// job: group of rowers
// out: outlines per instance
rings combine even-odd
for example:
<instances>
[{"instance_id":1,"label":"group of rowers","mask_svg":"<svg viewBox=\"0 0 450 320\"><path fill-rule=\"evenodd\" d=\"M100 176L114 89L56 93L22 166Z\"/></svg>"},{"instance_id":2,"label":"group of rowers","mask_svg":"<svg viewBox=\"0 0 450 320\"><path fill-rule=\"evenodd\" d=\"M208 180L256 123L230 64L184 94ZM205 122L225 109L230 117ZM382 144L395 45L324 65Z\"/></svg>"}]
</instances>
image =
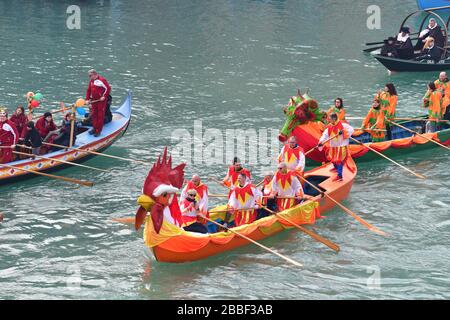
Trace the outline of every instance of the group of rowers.
<instances>
[{"instance_id":1,"label":"group of rowers","mask_svg":"<svg viewBox=\"0 0 450 320\"><path fill-rule=\"evenodd\" d=\"M256 185L252 184L251 172L243 167L239 159L235 157L225 177L220 183L229 190L227 208L223 224L224 227L239 226L251 223L272 213L285 210L314 197L305 193L303 188L305 161L305 155L303 150L297 143L296 136L291 136L281 150L277 158L278 164L276 173L270 171L266 172L264 179ZM182 216L182 225L177 225L187 231L203 233L207 233L208 229L202 215L208 216L208 187L202 183L199 175L193 175L191 179L182 190L179 205ZM337 174L331 181L343 181L343 170L348 154L347 149L350 137L354 130L350 125L339 120L337 113L330 113L330 121L321 138L317 147L322 148L324 143L330 142L329 158L335 167L330 170ZM230 222L231 214L234 214L234 220ZM174 220L169 222L177 224ZM262 188L258 189L261 184Z\"/></svg>"},{"instance_id":2,"label":"group of rowers","mask_svg":"<svg viewBox=\"0 0 450 320\"><path fill-rule=\"evenodd\" d=\"M46 112L34 123L33 118L32 97L27 93L28 107L28 114L25 114L25 110L23 106L19 105L9 119L6 107L0 106L0 163L6 163L24 158L23 153L30 153L33 155L41 155L53 151L59 150L61 146L68 146L75 143L77 126L86 125L91 125L92 129L88 132L96 137L100 135L104 124L110 122L112 118L110 110L111 98L111 88L105 78L101 76L93 68L87 72L90 80L87 90L85 103L90 106L90 112L86 114L84 121L72 122L71 112L64 115L61 126L57 127L55 123L51 112Z\"/></svg>"},{"instance_id":3,"label":"group of rowers","mask_svg":"<svg viewBox=\"0 0 450 320\"><path fill-rule=\"evenodd\" d=\"M398 101L398 96L395 86L391 83L387 83L383 89L378 91L375 96L369 111L362 122L361 129L370 133L372 142L379 142L393 139L391 122L396 121L396 108ZM428 118L425 127L425 132L428 133L438 131L442 129L441 124L450 120L450 82L447 76L446 72L441 72L438 79L427 84L427 90L422 100L422 107L428 109ZM338 114L339 120L346 122L343 101L341 98L335 98L335 104L327 112L327 118L332 113Z\"/></svg>"}]
</instances>

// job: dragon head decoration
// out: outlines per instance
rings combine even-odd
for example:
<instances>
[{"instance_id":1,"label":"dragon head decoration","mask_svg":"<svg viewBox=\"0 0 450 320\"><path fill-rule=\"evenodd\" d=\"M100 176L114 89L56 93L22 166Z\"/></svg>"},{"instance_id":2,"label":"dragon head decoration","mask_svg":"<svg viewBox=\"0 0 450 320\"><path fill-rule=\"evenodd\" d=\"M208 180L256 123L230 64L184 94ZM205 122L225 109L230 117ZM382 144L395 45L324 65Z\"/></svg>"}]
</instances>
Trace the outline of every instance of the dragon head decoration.
<instances>
[{"instance_id":1,"label":"dragon head decoration","mask_svg":"<svg viewBox=\"0 0 450 320\"><path fill-rule=\"evenodd\" d=\"M176 192L182 187L184 180L184 168L186 164L183 163L172 169L172 156L167 157L167 147L163 151L162 160L160 155L149 172L143 187L143 194L139 197L137 201L140 206L136 213L135 226L137 231L143 223L149 211L155 230L158 234L162 226L164 217L163 213L164 209L172 204Z\"/></svg>"},{"instance_id":2,"label":"dragon head decoration","mask_svg":"<svg viewBox=\"0 0 450 320\"><path fill-rule=\"evenodd\" d=\"M323 115L318 106L317 101L312 98L308 95L309 89L305 94L301 94L300 90L299 88L297 96L292 96L288 104L283 110L287 118L285 123L279 135L279 139L281 142L285 142L294 128L299 125L303 124L309 121L320 121Z\"/></svg>"}]
</instances>

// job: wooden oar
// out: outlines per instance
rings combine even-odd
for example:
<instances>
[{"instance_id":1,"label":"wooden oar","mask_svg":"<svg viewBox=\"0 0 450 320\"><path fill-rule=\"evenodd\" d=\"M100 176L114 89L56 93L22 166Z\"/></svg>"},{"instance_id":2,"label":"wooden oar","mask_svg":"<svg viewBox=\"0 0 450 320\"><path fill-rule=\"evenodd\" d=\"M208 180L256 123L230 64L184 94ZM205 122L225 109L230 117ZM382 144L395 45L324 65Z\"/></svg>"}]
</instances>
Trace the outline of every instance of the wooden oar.
<instances>
[{"instance_id":1,"label":"wooden oar","mask_svg":"<svg viewBox=\"0 0 450 320\"><path fill-rule=\"evenodd\" d=\"M269 212L277 216L277 217L286 221L297 228L298 229L310 236L314 239L324 244L333 250L337 252L341 251L340 250L340 247L336 244L329 240L306 228L300 225L299 225L292 221L282 216L281 214L271 210L265 206L261 205L261 208L263 208Z\"/></svg>"},{"instance_id":2,"label":"wooden oar","mask_svg":"<svg viewBox=\"0 0 450 320\"><path fill-rule=\"evenodd\" d=\"M321 144L323 145L333 139L339 135L335 135L322 142ZM318 146L318 145L316 146L304 153L305 156L312 152L313 151L320 146Z\"/></svg>"},{"instance_id":3,"label":"wooden oar","mask_svg":"<svg viewBox=\"0 0 450 320\"><path fill-rule=\"evenodd\" d=\"M424 121L441 122L450 123L450 121L448 120L442 120L444 119L438 120L434 120L423 118L395 118L392 120L396 120L411 121Z\"/></svg>"},{"instance_id":4,"label":"wooden oar","mask_svg":"<svg viewBox=\"0 0 450 320\"><path fill-rule=\"evenodd\" d=\"M360 144L371 151L377 154L407 171L419 178L424 179L426 179L426 177L411 170L402 165L390 158L386 156L380 152L374 149L352 137L349 138L351 139L357 143Z\"/></svg>"},{"instance_id":5,"label":"wooden oar","mask_svg":"<svg viewBox=\"0 0 450 320\"><path fill-rule=\"evenodd\" d=\"M104 172L108 172L108 170L87 166L85 165L72 162L58 159L32 154L17 151L13 151L13 153L21 155L26 155L31 157L32 158L34 157L43 159L48 160L53 160L53 161L71 165L85 168L95 170ZM20 146L22 147L23 146L19 145Z\"/></svg>"},{"instance_id":6,"label":"wooden oar","mask_svg":"<svg viewBox=\"0 0 450 320\"><path fill-rule=\"evenodd\" d=\"M417 135L423 138L440 146L448 150L450 150L450 148L444 145L439 142L429 138L406 127L395 122L387 120L388 122L393 124L394 125L399 127L407 131Z\"/></svg>"},{"instance_id":7,"label":"wooden oar","mask_svg":"<svg viewBox=\"0 0 450 320\"><path fill-rule=\"evenodd\" d=\"M149 163L143 161L127 158L120 157L107 154L101 153L94 151L87 150L74 147L70 147L56 144L51 143L43 142L43 144L51 146L54 146L66 149L75 150L92 154L106 157L116 159L138 163L146 165L149 165Z\"/></svg>"},{"instance_id":8,"label":"wooden oar","mask_svg":"<svg viewBox=\"0 0 450 320\"><path fill-rule=\"evenodd\" d=\"M208 194L208 197L224 198L226 198L229 196L225 194Z\"/></svg>"},{"instance_id":9,"label":"wooden oar","mask_svg":"<svg viewBox=\"0 0 450 320\"><path fill-rule=\"evenodd\" d=\"M271 249L248 237L230 228L226 227L219 223L211 219L210 219L203 215L198 215L200 216L206 220L233 233L242 238L248 241L277 256L292 264L296 266L300 267L304 266L302 264Z\"/></svg>"},{"instance_id":10,"label":"wooden oar","mask_svg":"<svg viewBox=\"0 0 450 320\"><path fill-rule=\"evenodd\" d=\"M349 209L333 198L326 193L325 193L303 177L297 176L299 178L310 186L317 191L324 194L324 196L325 196L337 205L345 212L351 216L371 231L372 231L381 235L386 236L387 236L387 234L376 227L372 225L357 215Z\"/></svg>"},{"instance_id":11,"label":"wooden oar","mask_svg":"<svg viewBox=\"0 0 450 320\"><path fill-rule=\"evenodd\" d=\"M208 179L214 181L219 184L223 186L227 187L223 182L214 177L208 177Z\"/></svg>"},{"instance_id":12,"label":"wooden oar","mask_svg":"<svg viewBox=\"0 0 450 320\"><path fill-rule=\"evenodd\" d=\"M0 164L0 166L3 166L8 168L31 173L55 179L63 180L68 182L75 183L81 185L92 187L94 184L93 182L80 180L66 177L60 176L55 175L37 171L32 170L18 167L5 164Z\"/></svg>"}]
</instances>

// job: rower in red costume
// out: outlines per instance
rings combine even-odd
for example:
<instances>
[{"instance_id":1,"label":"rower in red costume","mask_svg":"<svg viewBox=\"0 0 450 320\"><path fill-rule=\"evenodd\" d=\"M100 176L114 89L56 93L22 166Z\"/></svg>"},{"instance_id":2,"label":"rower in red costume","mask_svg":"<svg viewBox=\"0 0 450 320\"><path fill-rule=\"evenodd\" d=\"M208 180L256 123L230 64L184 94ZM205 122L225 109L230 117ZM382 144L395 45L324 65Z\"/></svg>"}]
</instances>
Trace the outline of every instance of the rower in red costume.
<instances>
[{"instance_id":1,"label":"rower in red costume","mask_svg":"<svg viewBox=\"0 0 450 320\"><path fill-rule=\"evenodd\" d=\"M184 177L184 163L172 169L172 157L167 158L167 148L165 148L162 158L160 156L151 169L145 181L143 188L143 193L138 199L139 208L136 214L135 225L137 231L143 223L148 213L150 213L152 228L158 235L166 223L180 228L183 224L181 211L178 202L176 194L183 185Z\"/></svg>"},{"instance_id":2,"label":"rower in red costume","mask_svg":"<svg viewBox=\"0 0 450 320\"><path fill-rule=\"evenodd\" d=\"M13 154L12 152L19 139L19 134L13 122L7 119L7 111L5 107L0 107L0 148L0 163L7 163L13 161Z\"/></svg>"},{"instance_id":3,"label":"rower in red costume","mask_svg":"<svg viewBox=\"0 0 450 320\"><path fill-rule=\"evenodd\" d=\"M28 122L28 118L25 114L23 106L19 105L16 110L10 118L9 120L13 122L15 124L16 128L20 135L19 139L23 139L26 134L27 130L26 127Z\"/></svg>"},{"instance_id":4,"label":"rower in red costume","mask_svg":"<svg viewBox=\"0 0 450 320\"><path fill-rule=\"evenodd\" d=\"M305 158L303 150L299 145L298 147L297 141L295 136L291 136L288 141L288 144L284 145L278 157L278 163L286 163L288 171L293 171L296 176L302 177L304 172L305 164Z\"/></svg>"},{"instance_id":5,"label":"rower in red costume","mask_svg":"<svg viewBox=\"0 0 450 320\"><path fill-rule=\"evenodd\" d=\"M55 135L52 133L58 130L53 120L52 115L50 112L46 112L43 116L38 119L35 125L35 127L39 133L40 136L43 141L43 142L52 143L54 142ZM52 146L42 145L40 150L41 154L43 154L48 153Z\"/></svg>"},{"instance_id":6,"label":"rower in red costume","mask_svg":"<svg viewBox=\"0 0 450 320\"><path fill-rule=\"evenodd\" d=\"M227 226L230 218L230 214L234 212L234 218L235 226L240 226L245 224L249 224L255 221L257 217L257 213L256 208L258 210L262 195L260 191L254 186L246 181L247 177L244 173L240 173L238 177L238 184L232 187L229 194L228 207L230 211L226 213L225 221L223 226Z\"/></svg>"},{"instance_id":7,"label":"rower in red costume","mask_svg":"<svg viewBox=\"0 0 450 320\"><path fill-rule=\"evenodd\" d=\"M86 96L86 104L92 104L91 113L91 117L93 129L88 132L96 137L100 135L103 128L108 96L110 94L111 88L109 84L105 78L101 76L93 69L88 72L90 80L87 91Z\"/></svg>"},{"instance_id":8,"label":"rower in red costume","mask_svg":"<svg viewBox=\"0 0 450 320\"><path fill-rule=\"evenodd\" d=\"M238 183L238 177L240 173L242 173L246 175L247 179L246 178L246 183L250 183L251 181L251 176L250 172L246 169L242 168L241 163L238 157L234 157L233 161L233 165L229 167L226 177L223 180L223 184L229 188L232 186L236 186Z\"/></svg>"},{"instance_id":9,"label":"rower in red costume","mask_svg":"<svg viewBox=\"0 0 450 320\"><path fill-rule=\"evenodd\" d=\"M180 196L180 201L186 200L189 190L196 190L196 195L195 199L199 206L199 211L206 215L207 215L208 209L208 189L207 185L203 184L200 178L197 174L194 174L191 179L186 185L183 189Z\"/></svg>"}]
</instances>

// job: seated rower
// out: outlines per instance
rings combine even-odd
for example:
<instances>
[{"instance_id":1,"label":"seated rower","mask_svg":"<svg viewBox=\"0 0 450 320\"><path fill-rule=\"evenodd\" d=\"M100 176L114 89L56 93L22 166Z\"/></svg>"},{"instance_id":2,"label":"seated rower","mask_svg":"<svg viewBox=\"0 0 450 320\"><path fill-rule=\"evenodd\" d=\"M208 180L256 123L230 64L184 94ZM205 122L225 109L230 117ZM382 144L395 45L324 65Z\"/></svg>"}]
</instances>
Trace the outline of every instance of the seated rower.
<instances>
[{"instance_id":1,"label":"seated rower","mask_svg":"<svg viewBox=\"0 0 450 320\"><path fill-rule=\"evenodd\" d=\"M299 180L293 171L289 171L286 163L282 162L278 164L278 170L274 176L272 180L272 189L271 198L276 198L277 206L278 210L281 211L288 209L294 206L304 199L308 199L312 198L308 195L304 194L302 186Z\"/></svg>"},{"instance_id":2,"label":"seated rower","mask_svg":"<svg viewBox=\"0 0 450 320\"><path fill-rule=\"evenodd\" d=\"M26 128L28 121L28 119L25 113L24 109L22 105L19 105L16 109L16 110L10 118L10 121L14 123L19 134L20 135L19 140L23 140L23 138L26 132Z\"/></svg>"},{"instance_id":3,"label":"seated rower","mask_svg":"<svg viewBox=\"0 0 450 320\"><path fill-rule=\"evenodd\" d=\"M431 37L427 38L427 39L423 49L419 56L414 59L414 60L418 61L423 60L430 60L434 62L434 63L438 63L440 61L441 57L441 51L435 44L435 40Z\"/></svg>"},{"instance_id":4,"label":"seated rower","mask_svg":"<svg viewBox=\"0 0 450 320\"><path fill-rule=\"evenodd\" d=\"M39 133L35 127L33 121L29 121L25 129L24 142L25 145L31 147L32 149L32 154L37 155L41 154L40 153L40 149L42 145L41 137L40 137Z\"/></svg>"},{"instance_id":5,"label":"seated rower","mask_svg":"<svg viewBox=\"0 0 450 320\"><path fill-rule=\"evenodd\" d=\"M241 163L238 157L234 157L233 161L233 165L229 167L227 174L223 180L223 185L228 186L226 187L236 186L238 183L238 176L242 173L246 175L246 182L249 183L251 182L251 176L250 171L249 171L241 166Z\"/></svg>"},{"instance_id":6,"label":"seated rower","mask_svg":"<svg viewBox=\"0 0 450 320\"><path fill-rule=\"evenodd\" d=\"M53 143L53 137L52 139L53 134L50 134L50 132L58 130L53 120L52 114L50 112L46 112L43 116L38 119L35 125L35 126L44 142ZM48 152L51 148L50 146L44 145L41 148L41 154L44 154Z\"/></svg>"},{"instance_id":7,"label":"seated rower","mask_svg":"<svg viewBox=\"0 0 450 320\"><path fill-rule=\"evenodd\" d=\"M284 145L278 157L278 163L284 163L287 165L287 169L294 172L295 175L302 177L304 172L305 164L305 158L303 150L298 144L295 136L292 136L288 139L288 143Z\"/></svg>"},{"instance_id":8,"label":"seated rower","mask_svg":"<svg viewBox=\"0 0 450 320\"><path fill-rule=\"evenodd\" d=\"M274 175L272 171L268 171L265 175L264 179L263 180L263 186L261 190L262 196L262 202L261 200L262 205L273 211L277 211L276 204L276 202L274 198L269 198L272 193L272 183L273 177ZM264 208L260 208L259 210L258 208L257 220L270 215L272 214Z\"/></svg>"},{"instance_id":9,"label":"seated rower","mask_svg":"<svg viewBox=\"0 0 450 320\"><path fill-rule=\"evenodd\" d=\"M13 122L8 119L7 108L0 106L0 163L7 163L13 161L13 154L12 152L18 142L19 134Z\"/></svg>"},{"instance_id":10,"label":"seated rower","mask_svg":"<svg viewBox=\"0 0 450 320\"><path fill-rule=\"evenodd\" d=\"M199 214L201 211L199 204L196 200L197 192L195 189L188 189L186 195L186 197L180 201L180 209L182 214L183 228L186 231L201 233L208 233L207 227L205 226L206 222ZM207 211L206 213L201 214L208 217Z\"/></svg>"},{"instance_id":11,"label":"seated rower","mask_svg":"<svg viewBox=\"0 0 450 320\"><path fill-rule=\"evenodd\" d=\"M204 213L205 215L208 211L208 190L207 185L203 184L201 181L200 177L196 174L194 174L191 179L186 185L183 189L180 196L180 201L182 201L187 198L188 192L190 190L195 190L196 192L196 202L198 203L200 212Z\"/></svg>"},{"instance_id":12,"label":"seated rower","mask_svg":"<svg viewBox=\"0 0 450 320\"><path fill-rule=\"evenodd\" d=\"M327 112L327 123L330 123L330 116L332 113L336 113L337 114L340 121L344 121L346 122L345 118L345 114L346 112L344 108L343 99L338 97L339 98L336 98L334 102L334 106L330 107Z\"/></svg>"},{"instance_id":13,"label":"seated rower","mask_svg":"<svg viewBox=\"0 0 450 320\"><path fill-rule=\"evenodd\" d=\"M247 182L247 177L245 173L239 173L238 178L238 184L231 189L228 198L228 207L223 226L227 227L230 219L231 213L234 213L234 223L236 227L246 224L250 224L256 220L257 214L256 209L258 209L262 194L252 184Z\"/></svg>"},{"instance_id":14,"label":"seated rower","mask_svg":"<svg viewBox=\"0 0 450 320\"><path fill-rule=\"evenodd\" d=\"M354 130L349 124L341 122L338 118L337 114L333 113L330 117L332 122L327 126L320 139L318 144L319 148L323 146L322 144L331 137L335 137L330 140L330 146L329 153L328 157L332 163L338 175L331 181L343 181L343 168L348 156L349 137L353 134Z\"/></svg>"},{"instance_id":15,"label":"seated rower","mask_svg":"<svg viewBox=\"0 0 450 320\"><path fill-rule=\"evenodd\" d=\"M432 82L430 82L427 87L428 89L423 99L423 107L428 108L429 112L428 120L426 124L426 133L435 132L436 130L440 130L440 126L439 122L442 118L442 94L440 90L437 90L435 84Z\"/></svg>"},{"instance_id":16,"label":"seated rower","mask_svg":"<svg viewBox=\"0 0 450 320\"><path fill-rule=\"evenodd\" d=\"M64 118L63 120L60 128L56 130L49 133L49 135L54 135L53 138L53 143L56 144L65 146L69 146L70 145L71 135L71 126L70 113L67 113ZM79 127L78 123L74 122L74 133L72 139L72 144L74 144L76 140L76 134L78 125ZM50 149L53 151L60 150L61 148L54 146Z\"/></svg>"},{"instance_id":17,"label":"seated rower","mask_svg":"<svg viewBox=\"0 0 450 320\"><path fill-rule=\"evenodd\" d=\"M372 142L380 142L385 140L385 118L383 110L381 109L381 105L379 99L375 99L367 115L363 121L362 125L362 129L369 132L372 137Z\"/></svg>"}]
</instances>

